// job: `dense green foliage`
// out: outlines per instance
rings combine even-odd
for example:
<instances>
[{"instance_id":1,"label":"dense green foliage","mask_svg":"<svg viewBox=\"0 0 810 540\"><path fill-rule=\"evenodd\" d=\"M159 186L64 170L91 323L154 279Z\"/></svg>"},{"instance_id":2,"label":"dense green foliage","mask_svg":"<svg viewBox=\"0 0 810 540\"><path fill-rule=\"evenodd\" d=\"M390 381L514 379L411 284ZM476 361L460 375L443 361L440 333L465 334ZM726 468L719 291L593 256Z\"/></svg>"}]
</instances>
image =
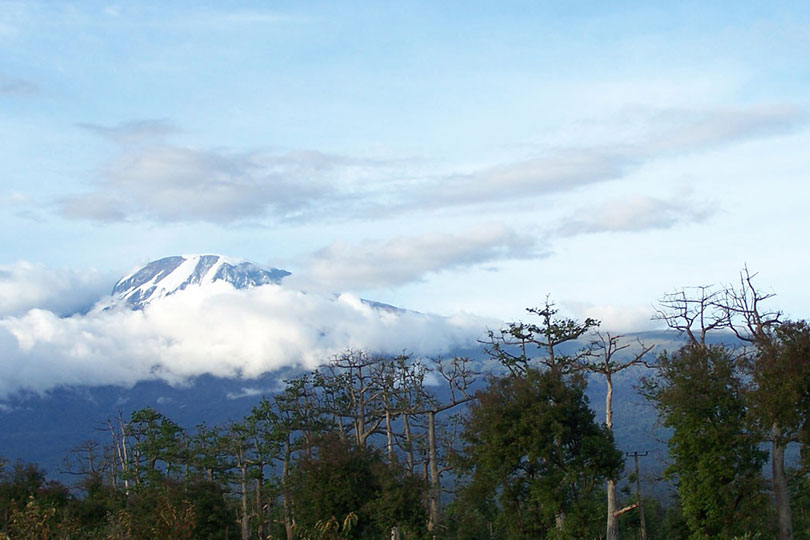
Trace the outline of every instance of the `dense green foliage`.
<instances>
[{"instance_id":1,"label":"dense green foliage","mask_svg":"<svg viewBox=\"0 0 810 540\"><path fill-rule=\"evenodd\" d=\"M583 383L577 380L566 380L550 371L541 372L530 368L521 376L510 376L493 380L485 391L478 393L478 402L470 407L469 419L463 435L465 442L463 463L470 469L472 477L466 496L473 499L497 500L499 507L496 526L502 538L583 538L594 529L593 519L600 521L601 486L606 477L616 477L622 466L622 458L606 429L596 423L583 392Z\"/></svg>"},{"instance_id":2,"label":"dense green foliage","mask_svg":"<svg viewBox=\"0 0 810 540\"><path fill-rule=\"evenodd\" d=\"M744 386L735 367L735 362L731 350L721 346L686 345L674 354L660 354L658 377L646 383L646 391L659 410L664 426L673 429L668 445L671 462L665 473L675 479L682 512L694 540L732 538L747 531L760 529L767 503L760 471L767 455L759 449L760 436L747 428L748 411L745 402Z\"/></svg>"},{"instance_id":3,"label":"dense green foliage","mask_svg":"<svg viewBox=\"0 0 810 540\"><path fill-rule=\"evenodd\" d=\"M780 428L781 436L785 442L797 441L802 438L810 442L810 359L810 325L804 321L787 321L774 328L773 332L764 339L747 365L748 371L754 384L751 394L751 401L756 410L755 420L764 431L776 423Z\"/></svg>"},{"instance_id":4,"label":"dense green foliage","mask_svg":"<svg viewBox=\"0 0 810 540\"><path fill-rule=\"evenodd\" d=\"M317 441L317 450L312 457L303 456L290 477L292 509L296 519L296 527L300 530L313 530L319 521L333 517L340 520L352 513L357 517L357 523L345 537L349 538L384 538L393 525L398 527L403 538L420 538L427 518L423 502L424 484L420 478L409 474L397 463L386 464L379 451L354 446L334 434L329 434Z\"/></svg>"}]
</instances>

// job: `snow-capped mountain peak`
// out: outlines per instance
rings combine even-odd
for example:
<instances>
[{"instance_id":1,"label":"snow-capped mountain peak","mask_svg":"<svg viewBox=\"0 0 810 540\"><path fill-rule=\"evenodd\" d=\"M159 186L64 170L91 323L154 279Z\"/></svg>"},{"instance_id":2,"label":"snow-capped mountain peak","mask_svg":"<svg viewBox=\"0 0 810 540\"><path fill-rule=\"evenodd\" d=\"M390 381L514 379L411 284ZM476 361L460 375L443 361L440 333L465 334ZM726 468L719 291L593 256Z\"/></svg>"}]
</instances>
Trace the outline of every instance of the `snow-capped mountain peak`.
<instances>
[{"instance_id":1,"label":"snow-capped mountain peak","mask_svg":"<svg viewBox=\"0 0 810 540\"><path fill-rule=\"evenodd\" d=\"M262 267L248 261L231 259L217 255L190 255L168 257L151 262L127 275L117 282L111 291L115 303L123 302L133 309L142 309L146 304L185 289L190 286L203 286L220 280L231 284L234 288L243 289L269 284L278 284L289 272L279 269Z\"/></svg>"}]
</instances>

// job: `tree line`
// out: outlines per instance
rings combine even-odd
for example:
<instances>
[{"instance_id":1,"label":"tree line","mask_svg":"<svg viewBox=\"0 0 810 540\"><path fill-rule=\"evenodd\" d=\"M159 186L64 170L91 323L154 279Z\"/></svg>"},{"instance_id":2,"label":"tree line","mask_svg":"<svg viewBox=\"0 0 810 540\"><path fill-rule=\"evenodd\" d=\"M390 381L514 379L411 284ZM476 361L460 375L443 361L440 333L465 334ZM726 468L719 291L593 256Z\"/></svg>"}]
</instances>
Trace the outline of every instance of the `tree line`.
<instances>
[{"instance_id":1,"label":"tree line","mask_svg":"<svg viewBox=\"0 0 810 540\"><path fill-rule=\"evenodd\" d=\"M35 464L0 463L0 538L151 539L475 539L660 538L675 539L810 538L810 453L810 326L765 308L771 296L758 291L746 269L737 286L688 288L663 297L656 316L686 337L679 350L654 352L653 347L599 330L599 321L559 318L552 302L528 310L533 320L510 323L481 341L485 352L502 367L481 374L480 364L463 357L433 359L379 355L348 349L311 372L286 381L282 389L263 398L244 418L221 425L185 429L152 407L108 418L98 437L82 444L67 455L63 473L77 477L73 490L47 477ZM661 424L669 430L669 463L663 474L675 488L670 501L659 501L631 492L638 474L624 472L625 456L614 442L613 377L629 367L647 371L637 390L656 408ZM596 419L585 394L586 385L605 381L605 419ZM799 461L788 468L784 455L790 446L800 448ZM735 346L713 338L731 335L740 343ZM770 459L770 474L762 472Z\"/></svg>"}]
</instances>

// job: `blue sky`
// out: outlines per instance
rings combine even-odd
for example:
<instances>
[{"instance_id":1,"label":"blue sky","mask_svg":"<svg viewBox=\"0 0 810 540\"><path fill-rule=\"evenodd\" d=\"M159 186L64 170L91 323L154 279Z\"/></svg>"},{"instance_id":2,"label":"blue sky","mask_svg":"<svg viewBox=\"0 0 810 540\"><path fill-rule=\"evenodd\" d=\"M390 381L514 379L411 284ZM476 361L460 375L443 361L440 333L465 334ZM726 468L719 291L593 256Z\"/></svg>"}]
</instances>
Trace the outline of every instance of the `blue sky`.
<instances>
[{"instance_id":1,"label":"blue sky","mask_svg":"<svg viewBox=\"0 0 810 540\"><path fill-rule=\"evenodd\" d=\"M654 301L681 286L731 282L746 262L789 315L806 318L810 294L806 279L810 157L810 5L803 2L654 3L610 2L125 2L0 2L0 239L4 274L41 279L49 268L85 294L91 282L107 290L119 275L146 261L180 253L221 253L291 270L291 284L308 290L343 291L418 310L448 315L463 312L512 321L550 294L568 315L597 317L619 330L648 327ZM20 283L6 277L5 294L15 295ZM5 315L20 316L20 303Z\"/></svg>"}]
</instances>

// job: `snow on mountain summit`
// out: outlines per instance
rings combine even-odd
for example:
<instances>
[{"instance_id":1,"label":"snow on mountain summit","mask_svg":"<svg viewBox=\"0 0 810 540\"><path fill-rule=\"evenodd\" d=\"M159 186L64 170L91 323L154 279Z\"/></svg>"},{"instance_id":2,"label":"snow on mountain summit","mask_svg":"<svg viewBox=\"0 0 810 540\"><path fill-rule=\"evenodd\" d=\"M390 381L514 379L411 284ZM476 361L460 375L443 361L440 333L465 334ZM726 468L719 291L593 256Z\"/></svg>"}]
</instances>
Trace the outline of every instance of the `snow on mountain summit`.
<instances>
[{"instance_id":1,"label":"snow on mountain summit","mask_svg":"<svg viewBox=\"0 0 810 540\"><path fill-rule=\"evenodd\" d=\"M141 309L147 304L157 299L173 294L190 286L202 286L218 281L225 281L237 289L244 289L269 284L278 284L289 272L275 268L265 268L247 261L239 261L216 255L170 256L154 261L122 278L113 286L112 295L117 302L123 302L133 309Z\"/></svg>"}]
</instances>

